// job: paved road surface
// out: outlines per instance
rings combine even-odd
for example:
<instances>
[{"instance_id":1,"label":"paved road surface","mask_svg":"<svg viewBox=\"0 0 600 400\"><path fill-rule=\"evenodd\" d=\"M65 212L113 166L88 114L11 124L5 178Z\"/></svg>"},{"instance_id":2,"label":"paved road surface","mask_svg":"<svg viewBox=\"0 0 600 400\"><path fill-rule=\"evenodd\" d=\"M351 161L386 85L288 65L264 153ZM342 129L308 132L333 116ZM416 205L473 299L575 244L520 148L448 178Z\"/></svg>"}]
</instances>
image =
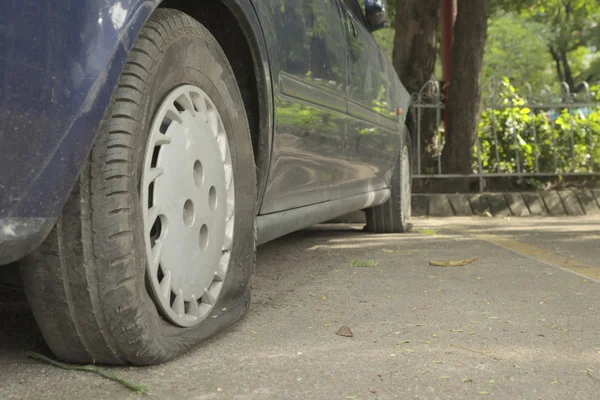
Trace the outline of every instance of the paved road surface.
<instances>
[{"instance_id":1,"label":"paved road surface","mask_svg":"<svg viewBox=\"0 0 600 400\"><path fill-rule=\"evenodd\" d=\"M539 219L468 219L416 219L414 234L376 236L363 233L360 226L345 225L318 227L291 235L259 248L252 309L244 321L172 363L158 367L113 369L125 378L149 386L155 399L411 399L485 399L600 399L600 219L549 218ZM24 358L22 351L40 346L41 339L21 293L0 288L0 398L5 399L136 399L141 398L119 385L91 374L61 370ZM429 260L460 260L482 258L464 267L429 267ZM354 338L341 337L334 333L342 324L351 327ZM373 260L379 264L374 267L351 267L352 261Z\"/></svg>"}]
</instances>

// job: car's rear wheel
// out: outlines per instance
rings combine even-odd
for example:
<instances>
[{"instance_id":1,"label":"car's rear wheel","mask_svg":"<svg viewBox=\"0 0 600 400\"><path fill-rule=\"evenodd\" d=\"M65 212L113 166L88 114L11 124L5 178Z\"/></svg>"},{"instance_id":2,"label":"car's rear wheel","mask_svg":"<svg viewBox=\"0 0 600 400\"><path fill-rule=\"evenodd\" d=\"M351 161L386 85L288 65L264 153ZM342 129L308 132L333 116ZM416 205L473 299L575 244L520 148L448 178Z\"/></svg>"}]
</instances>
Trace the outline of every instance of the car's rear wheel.
<instances>
[{"instance_id":1,"label":"car's rear wheel","mask_svg":"<svg viewBox=\"0 0 600 400\"><path fill-rule=\"evenodd\" d=\"M249 301L249 281L255 261L255 170L249 127L241 95L228 61L213 36L195 20L175 10L158 9L142 30L127 61L90 157L72 194L53 231L42 247L22 264L22 274L27 296L46 342L57 357L75 363L152 364L167 361L244 315Z\"/></svg>"},{"instance_id":2,"label":"car's rear wheel","mask_svg":"<svg viewBox=\"0 0 600 400\"><path fill-rule=\"evenodd\" d=\"M392 175L391 189L391 197L387 202L381 205L365 210L366 216L366 231L376 233L402 233L410 231L412 183L411 162L411 146L409 132L405 129L401 139L400 153Z\"/></svg>"}]
</instances>

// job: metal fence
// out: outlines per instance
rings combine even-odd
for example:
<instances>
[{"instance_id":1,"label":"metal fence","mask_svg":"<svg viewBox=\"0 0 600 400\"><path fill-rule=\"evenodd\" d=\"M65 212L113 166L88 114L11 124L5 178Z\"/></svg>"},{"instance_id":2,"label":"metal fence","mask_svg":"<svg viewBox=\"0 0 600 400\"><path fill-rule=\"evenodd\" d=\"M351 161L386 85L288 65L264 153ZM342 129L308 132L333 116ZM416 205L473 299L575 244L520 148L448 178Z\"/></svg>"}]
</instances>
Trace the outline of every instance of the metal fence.
<instances>
[{"instance_id":1,"label":"metal fence","mask_svg":"<svg viewBox=\"0 0 600 400\"><path fill-rule=\"evenodd\" d=\"M580 84L577 93L571 93L567 84L562 83L559 90L553 90L546 85L535 94L530 85L516 90L507 80L492 81L486 88L479 130L474 142L473 163L472 173L463 175L445 173L441 155L443 151L445 134L444 113L445 109L444 94L446 88L436 81L427 82L418 93L413 93L411 110L414 117L416 132L414 177L434 179L455 178L478 178L480 191L484 191L486 178L505 177L525 177L536 178L560 176L600 176L600 103L595 100L594 94L587 83Z\"/></svg>"}]
</instances>

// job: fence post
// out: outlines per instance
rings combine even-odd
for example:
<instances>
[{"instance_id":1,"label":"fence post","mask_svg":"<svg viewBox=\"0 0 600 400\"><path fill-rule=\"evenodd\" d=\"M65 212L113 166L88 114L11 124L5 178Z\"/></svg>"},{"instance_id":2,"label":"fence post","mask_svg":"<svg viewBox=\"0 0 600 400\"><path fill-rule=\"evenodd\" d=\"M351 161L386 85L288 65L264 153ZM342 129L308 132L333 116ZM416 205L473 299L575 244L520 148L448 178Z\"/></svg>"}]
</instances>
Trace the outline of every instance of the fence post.
<instances>
[{"instance_id":1,"label":"fence post","mask_svg":"<svg viewBox=\"0 0 600 400\"><path fill-rule=\"evenodd\" d=\"M483 176L482 155L481 142L479 136L480 135L477 135L476 144L477 144L478 164L478 168L479 188L479 192L482 193L484 192L485 181Z\"/></svg>"}]
</instances>

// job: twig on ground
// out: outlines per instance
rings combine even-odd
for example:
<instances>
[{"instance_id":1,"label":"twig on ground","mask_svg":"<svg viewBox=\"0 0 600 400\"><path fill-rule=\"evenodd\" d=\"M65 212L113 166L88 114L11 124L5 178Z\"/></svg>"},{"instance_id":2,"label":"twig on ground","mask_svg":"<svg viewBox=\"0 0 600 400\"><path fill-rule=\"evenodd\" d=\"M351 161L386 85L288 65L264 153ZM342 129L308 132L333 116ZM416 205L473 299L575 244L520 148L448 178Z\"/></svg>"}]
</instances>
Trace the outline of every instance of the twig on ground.
<instances>
[{"instance_id":1,"label":"twig on ground","mask_svg":"<svg viewBox=\"0 0 600 400\"><path fill-rule=\"evenodd\" d=\"M122 378L113 373L95 365L87 365L83 366L71 365L60 362L31 351L27 351L26 355L31 358L50 364L61 369L70 370L90 372L95 372L108 379L118 382L126 387L139 393L149 393L148 387L141 385L137 385Z\"/></svg>"}]
</instances>

